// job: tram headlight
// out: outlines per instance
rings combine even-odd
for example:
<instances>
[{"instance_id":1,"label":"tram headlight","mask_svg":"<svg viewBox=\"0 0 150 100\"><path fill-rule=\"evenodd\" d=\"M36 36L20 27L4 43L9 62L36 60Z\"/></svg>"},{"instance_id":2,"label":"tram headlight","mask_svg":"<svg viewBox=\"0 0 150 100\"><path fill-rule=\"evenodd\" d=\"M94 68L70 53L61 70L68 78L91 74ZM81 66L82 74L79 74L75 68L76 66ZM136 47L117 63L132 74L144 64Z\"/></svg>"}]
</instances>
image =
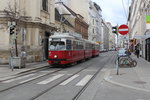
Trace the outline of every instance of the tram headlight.
<instances>
[{"instance_id":1,"label":"tram headlight","mask_svg":"<svg viewBox=\"0 0 150 100\"><path fill-rule=\"evenodd\" d=\"M57 58L59 56L55 55L54 54L54 58Z\"/></svg>"}]
</instances>

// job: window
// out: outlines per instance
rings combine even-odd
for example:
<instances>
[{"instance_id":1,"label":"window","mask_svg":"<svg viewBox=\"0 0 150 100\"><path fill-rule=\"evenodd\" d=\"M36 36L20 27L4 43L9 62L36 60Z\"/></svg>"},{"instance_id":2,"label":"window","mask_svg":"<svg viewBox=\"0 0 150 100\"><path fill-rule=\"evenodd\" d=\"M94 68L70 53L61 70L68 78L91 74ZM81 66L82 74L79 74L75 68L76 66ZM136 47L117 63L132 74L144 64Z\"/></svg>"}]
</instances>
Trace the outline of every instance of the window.
<instances>
[{"instance_id":1,"label":"window","mask_svg":"<svg viewBox=\"0 0 150 100\"><path fill-rule=\"evenodd\" d=\"M93 33L95 33L94 27L93 29Z\"/></svg>"},{"instance_id":2,"label":"window","mask_svg":"<svg viewBox=\"0 0 150 100\"><path fill-rule=\"evenodd\" d=\"M77 42L75 41L73 41L73 50L76 50L77 48Z\"/></svg>"},{"instance_id":3,"label":"window","mask_svg":"<svg viewBox=\"0 0 150 100\"><path fill-rule=\"evenodd\" d=\"M95 24L95 20L93 18L93 26Z\"/></svg>"},{"instance_id":4,"label":"window","mask_svg":"<svg viewBox=\"0 0 150 100\"><path fill-rule=\"evenodd\" d=\"M82 50L83 50L83 42L79 42L78 46L79 45L78 47L80 47L77 49Z\"/></svg>"},{"instance_id":5,"label":"window","mask_svg":"<svg viewBox=\"0 0 150 100\"><path fill-rule=\"evenodd\" d=\"M71 46L71 40L66 40L66 48L67 50L71 50L72 49Z\"/></svg>"},{"instance_id":6,"label":"window","mask_svg":"<svg viewBox=\"0 0 150 100\"><path fill-rule=\"evenodd\" d=\"M49 50L65 50L65 43L62 41L51 41L50 43Z\"/></svg>"},{"instance_id":7,"label":"window","mask_svg":"<svg viewBox=\"0 0 150 100\"><path fill-rule=\"evenodd\" d=\"M48 11L48 0L42 0L42 9L46 11Z\"/></svg>"}]
</instances>

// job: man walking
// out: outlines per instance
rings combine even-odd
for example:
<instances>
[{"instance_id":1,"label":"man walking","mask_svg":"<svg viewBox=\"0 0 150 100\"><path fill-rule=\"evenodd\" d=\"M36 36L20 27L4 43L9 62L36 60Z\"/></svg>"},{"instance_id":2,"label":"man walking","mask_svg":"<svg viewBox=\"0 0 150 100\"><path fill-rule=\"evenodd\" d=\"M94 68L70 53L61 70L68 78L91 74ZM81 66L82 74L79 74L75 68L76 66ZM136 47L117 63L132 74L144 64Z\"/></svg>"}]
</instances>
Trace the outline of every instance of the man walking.
<instances>
[{"instance_id":1,"label":"man walking","mask_svg":"<svg viewBox=\"0 0 150 100\"><path fill-rule=\"evenodd\" d=\"M135 53L137 56L138 59L140 55L140 44L138 43L135 48Z\"/></svg>"}]
</instances>

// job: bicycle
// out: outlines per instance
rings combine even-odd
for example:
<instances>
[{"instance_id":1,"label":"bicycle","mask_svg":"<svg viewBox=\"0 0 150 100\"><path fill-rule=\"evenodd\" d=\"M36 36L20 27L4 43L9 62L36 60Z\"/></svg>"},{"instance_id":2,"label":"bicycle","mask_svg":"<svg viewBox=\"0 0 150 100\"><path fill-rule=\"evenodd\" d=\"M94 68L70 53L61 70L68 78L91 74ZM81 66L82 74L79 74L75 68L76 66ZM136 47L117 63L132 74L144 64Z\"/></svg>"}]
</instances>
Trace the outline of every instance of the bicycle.
<instances>
[{"instance_id":1,"label":"bicycle","mask_svg":"<svg viewBox=\"0 0 150 100\"><path fill-rule=\"evenodd\" d=\"M135 67L137 65L137 61L132 59L131 57L127 56L128 57L123 57L119 58L119 64L118 62L119 66L126 66Z\"/></svg>"}]
</instances>

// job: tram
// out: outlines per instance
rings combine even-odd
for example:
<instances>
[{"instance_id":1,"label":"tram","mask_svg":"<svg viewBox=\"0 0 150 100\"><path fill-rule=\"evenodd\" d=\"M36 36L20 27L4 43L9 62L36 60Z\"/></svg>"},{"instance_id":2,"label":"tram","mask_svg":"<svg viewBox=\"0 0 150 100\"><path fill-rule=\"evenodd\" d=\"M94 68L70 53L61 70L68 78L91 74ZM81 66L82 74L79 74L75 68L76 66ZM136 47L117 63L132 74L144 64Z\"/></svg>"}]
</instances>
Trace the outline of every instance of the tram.
<instances>
[{"instance_id":1,"label":"tram","mask_svg":"<svg viewBox=\"0 0 150 100\"><path fill-rule=\"evenodd\" d=\"M49 40L49 44L48 59L48 63L52 65L59 64L59 65L63 65L72 63L86 59L100 55L99 54L99 44L83 39L82 38L79 34L75 33L54 33L54 35L50 36Z\"/></svg>"}]
</instances>

